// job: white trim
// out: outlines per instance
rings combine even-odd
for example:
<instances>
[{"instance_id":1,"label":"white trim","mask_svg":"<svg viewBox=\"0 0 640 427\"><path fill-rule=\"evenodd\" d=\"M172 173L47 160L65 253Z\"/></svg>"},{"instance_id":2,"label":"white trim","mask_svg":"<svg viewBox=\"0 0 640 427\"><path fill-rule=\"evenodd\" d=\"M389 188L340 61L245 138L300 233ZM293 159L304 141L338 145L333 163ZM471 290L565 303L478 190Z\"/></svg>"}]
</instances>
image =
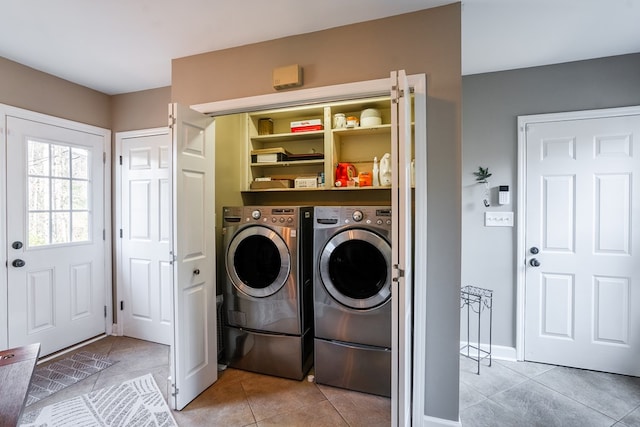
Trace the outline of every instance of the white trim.
<instances>
[{"instance_id":1,"label":"white trim","mask_svg":"<svg viewBox=\"0 0 640 427\"><path fill-rule=\"evenodd\" d=\"M461 420L455 421L428 416L424 415L422 419L422 423L421 426L426 427L436 427L440 426L453 427L461 427L462 425Z\"/></svg>"},{"instance_id":2,"label":"white trim","mask_svg":"<svg viewBox=\"0 0 640 427\"><path fill-rule=\"evenodd\" d=\"M294 91L270 94L191 105L190 108L202 113L210 115L219 115L246 112L267 109L288 107L308 102L318 103L339 100L343 100L347 97L356 98L364 98L376 96L383 94L389 95L390 78L376 80L305 89Z\"/></svg>"},{"instance_id":3,"label":"white trim","mask_svg":"<svg viewBox=\"0 0 640 427\"><path fill-rule=\"evenodd\" d=\"M520 361L524 360L525 342L525 311L526 303L525 299L526 269L525 261L526 255L526 182L526 129L528 125L536 123L614 117L640 115L640 106L625 107L579 111L519 116L517 120L518 142L518 175L517 186L518 190L517 211L517 223L516 278L517 282L516 297L516 358Z\"/></svg>"},{"instance_id":4,"label":"white trim","mask_svg":"<svg viewBox=\"0 0 640 427\"><path fill-rule=\"evenodd\" d=\"M159 127L146 129L118 132L115 135L115 154L113 163L116 167L115 174L115 186L113 190L113 197L115 217L114 223L116 232L112 234L112 239L115 249L114 259L116 259L115 276L116 299L121 300L119 296L124 293L123 287L122 266L122 242L118 230L122 229L122 170L119 166L119 158L123 155L122 146L124 139L160 135L169 135L169 127ZM114 320L113 333L115 335L122 336L124 332L124 318L121 317L122 311L117 308L118 304L116 300L116 316Z\"/></svg>"},{"instance_id":5,"label":"white trim","mask_svg":"<svg viewBox=\"0 0 640 427\"><path fill-rule=\"evenodd\" d=\"M380 79L315 88L263 95L191 105L191 109L212 116L216 116L275 108L280 108L310 103L317 103L350 99L375 97L383 95L388 95L391 84L391 78ZM421 322L414 320L413 327L414 344L407 347L414 349L413 360L421 363L414 363L411 368L413 372L413 384L412 395L406 405L412 405L413 422L416 423L424 418L425 374L425 363L424 353L426 332L424 327L426 318L423 310L416 310L412 306L412 311L420 318ZM424 132L422 136L426 142L426 83L419 83L426 80L424 74L407 76L410 87L414 87L417 93L424 97L424 109L422 113L425 118L425 129L416 130L416 141L420 137L419 133ZM419 291L415 298L421 297L421 301L426 301L426 286L428 286L426 270L426 263L417 263L414 268L416 278L414 283L423 283L424 286L414 287ZM421 179L426 183L427 174L426 167L426 143L424 149L425 163L421 165L416 159L415 169L416 180ZM426 190L422 200L416 195L416 209L420 203L423 212L427 213L426 204ZM415 244L425 245L421 252L426 257L426 238L419 239ZM426 215L425 213L423 230L421 235L426 237ZM418 277L424 278L422 282L418 282ZM423 356L416 359L416 354ZM405 425L405 420L400 424Z\"/></svg>"},{"instance_id":6,"label":"white trim","mask_svg":"<svg viewBox=\"0 0 640 427\"><path fill-rule=\"evenodd\" d=\"M516 354L516 348L512 347L496 345L492 345L491 349L492 359L497 360L513 361L517 361ZM489 351L489 347L487 343L481 343L479 348L483 351L487 352ZM460 347L467 345L467 341L460 341ZM478 355L472 348L470 351L471 356ZM488 363L488 360L484 360L480 363ZM481 353L481 357L483 356Z\"/></svg>"},{"instance_id":7,"label":"white trim","mask_svg":"<svg viewBox=\"0 0 640 427\"><path fill-rule=\"evenodd\" d=\"M5 174L0 177L0 206L7 206L6 179L7 162L6 155L6 125L8 116L29 120L36 121L41 123L96 135L103 138L103 148L106 160L104 164L104 186L103 215L104 221L103 228L106 236L111 236L111 130L95 126L2 104L0 105L0 162L4 167ZM105 239L104 250L105 286L105 304L107 308L107 316L105 320L105 333L109 333L113 322L112 315L112 252L111 239ZM9 347L8 339L7 296L8 291L7 278L8 270L5 263L4 271L0 278L0 305L2 314L0 318L0 349ZM6 207L0 213L0 241L5 242L4 246L0 250L0 256L7 261L6 247Z\"/></svg>"}]
</instances>

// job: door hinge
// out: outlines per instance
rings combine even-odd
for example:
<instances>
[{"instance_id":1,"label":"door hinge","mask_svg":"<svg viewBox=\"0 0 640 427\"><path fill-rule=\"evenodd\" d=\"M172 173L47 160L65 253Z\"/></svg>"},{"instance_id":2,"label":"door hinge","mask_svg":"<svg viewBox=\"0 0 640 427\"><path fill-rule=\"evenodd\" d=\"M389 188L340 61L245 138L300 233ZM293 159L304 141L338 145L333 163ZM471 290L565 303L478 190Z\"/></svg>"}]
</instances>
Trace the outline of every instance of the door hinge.
<instances>
[{"instance_id":1,"label":"door hinge","mask_svg":"<svg viewBox=\"0 0 640 427\"><path fill-rule=\"evenodd\" d=\"M103 152L103 164L106 164L106 161L107 157L106 152Z\"/></svg>"},{"instance_id":2,"label":"door hinge","mask_svg":"<svg viewBox=\"0 0 640 427\"><path fill-rule=\"evenodd\" d=\"M119 237L122 238L123 238L123 229L120 229L119 232Z\"/></svg>"},{"instance_id":3,"label":"door hinge","mask_svg":"<svg viewBox=\"0 0 640 427\"><path fill-rule=\"evenodd\" d=\"M394 277L393 276L392 281L397 282L399 281L399 279L405 276L405 270L400 268L399 265L395 264L393 265L393 269L394 269L398 271L397 277Z\"/></svg>"},{"instance_id":4,"label":"door hinge","mask_svg":"<svg viewBox=\"0 0 640 427\"><path fill-rule=\"evenodd\" d=\"M106 241L106 229L103 229L103 240Z\"/></svg>"},{"instance_id":5,"label":"door hinge","mask_svg":"<svg viewBox=\"0 0 640 427\"><path fill-rule=\"evenodd\" d=\"M173 115L169 115L168 122L168 127L172 129L176 122L176 120L174 116Z\"/></svg>"},{"instance_id":6,"label":"door hinge","mask_svg":"<svg viewBox=\"0 0 640 427\"><path fill-rule=\"evenodd\" d=\"M104 316L106 319L107 315L107 307L105 304L104 309Z\"/></svg>"},{"instance_id":7,"label":"door hinge","mask_svg":"<svg viewBox=\"0 0 640 427\"><path fill-rule=\"evenodd\" d=\"M119 164L122 165L123 163L123 156L119 156Z\"/></svg>"},{"instance_id":8,"label":"door hinge","mask_svg":"<svg viewBox=\"0 0 640 427\"><path fill-rule=\"evenodd\" d=\"M124 309L124 302L122 299L120 302L120 310L123 311Z\"/></svg>"},{"instance_id":9,"label":"door hinge","mask_svg":"<svg viewBox=\"0 0 640 427\"><path fill-rule=\"evenodd\" d=\"M171 385L174 390L175 391L170 394L175 397L176 396L179 394L179 388L176 387L175 383Z\"/></svg>"}]
</instances>

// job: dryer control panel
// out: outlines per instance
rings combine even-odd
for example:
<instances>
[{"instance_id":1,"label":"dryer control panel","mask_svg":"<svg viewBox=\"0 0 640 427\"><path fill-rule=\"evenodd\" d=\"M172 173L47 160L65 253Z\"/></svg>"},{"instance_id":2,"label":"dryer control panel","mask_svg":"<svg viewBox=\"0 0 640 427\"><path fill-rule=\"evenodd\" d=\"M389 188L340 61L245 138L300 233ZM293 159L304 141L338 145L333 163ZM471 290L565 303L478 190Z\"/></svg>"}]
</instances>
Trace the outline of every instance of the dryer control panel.
<instances>
[{"instance_id":1,"label":"dryer control panel","mask_svg":"<svg viewBox=\"0 0 640 427\"><path fill-rule=\"evenodd\" d=\"M328 207L323 206L315 208L315 214L314 229L327 228L348 225L357 225L376 226L384 228L390 228L392 222L391 213L391 208L388 206L334 206Z\"/></svg>"}]
</instances>

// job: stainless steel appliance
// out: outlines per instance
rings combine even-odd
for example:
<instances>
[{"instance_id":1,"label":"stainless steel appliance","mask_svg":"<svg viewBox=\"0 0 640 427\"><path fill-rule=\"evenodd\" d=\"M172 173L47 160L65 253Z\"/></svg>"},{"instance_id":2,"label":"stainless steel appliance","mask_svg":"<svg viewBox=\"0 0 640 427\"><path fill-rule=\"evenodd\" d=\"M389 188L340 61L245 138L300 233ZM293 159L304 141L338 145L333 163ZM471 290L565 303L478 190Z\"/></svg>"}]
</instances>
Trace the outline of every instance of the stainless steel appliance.
<instances>
[{"instance_id":1,"label":"stainless steel appliance","mask_svg":"<svg viewBox=\"0 0 640 427\"><path fill-rule=\"evenodd\" d=\"M261 373L302 380L312 364L313 345L312 282L312 227L313 207L281 207L249 206L223 208L223 229L225 253L225 284L224 289L226 309L225 336L225 352L229 366Z\"/></svg>"},{"instance_id":2,"label":"stainless steel appliance","mask_svg":"<svg viewBox=\"0 0 640 427\"><path fill-rule=\"evenodd\" d=\"M354 207L316 207L314 211L314 289L315 361L314 368L316 382L339 387L386 396L391 395L391 325L392 321L391 304L391 210L388 206Z\"/></svg>"}]
</instances>

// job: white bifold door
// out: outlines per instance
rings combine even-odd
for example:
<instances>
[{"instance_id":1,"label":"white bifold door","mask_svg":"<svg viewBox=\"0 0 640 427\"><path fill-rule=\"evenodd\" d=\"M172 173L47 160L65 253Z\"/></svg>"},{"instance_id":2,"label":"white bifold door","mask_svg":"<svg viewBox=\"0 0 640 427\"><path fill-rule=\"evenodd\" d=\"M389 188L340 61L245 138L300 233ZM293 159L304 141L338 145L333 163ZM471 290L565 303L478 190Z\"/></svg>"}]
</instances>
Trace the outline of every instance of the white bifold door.
<instances>
[{"instance_id":1,"label":"white bifold door","mask_svg":"<svg viewBox=\"0 0 640 427\"><path fill-rule=\"evenodd\" d=\"M46 355L104 333L107 314L106 292L105 287L111 272L105 272L106 227L104 217L104 193L105 189L104 164L108 132L95 132L73 129L61 122L57 125L24 118L7 116L7 201L8 309L8 345L14 347L34 343L41 343L41 355Z\"/></svg>"},{"instance_id":2,"label":"white bifold door","mask_svg":"<svg viewBox=\"0 0 640 427\"><path fill-rule=\"evenodd\" d=\"M176 409L181 409L217 380L217 339L215 278L216 264L215 247L215 205L214 148L215 130L214 119L177 104L170 104L170 125L172 140L173 175L172 180L172 205L173 215L172 245L174 316L174 337L171 355L172 387L171 405Z\"/></svg>"},{"instance_id":3,"label":"white bifold door","mask_svg":"<svg viewBox=\"0 0 640 427\"><path fill-rule=\"evenodd\" d=\"M639 376L640 326L640 108L634 111L627 109L559 115L520 117L524 137L526 164L525 186L523 268L525 281L524 356L526 360Z\"/></svg>"}]
</instances>

